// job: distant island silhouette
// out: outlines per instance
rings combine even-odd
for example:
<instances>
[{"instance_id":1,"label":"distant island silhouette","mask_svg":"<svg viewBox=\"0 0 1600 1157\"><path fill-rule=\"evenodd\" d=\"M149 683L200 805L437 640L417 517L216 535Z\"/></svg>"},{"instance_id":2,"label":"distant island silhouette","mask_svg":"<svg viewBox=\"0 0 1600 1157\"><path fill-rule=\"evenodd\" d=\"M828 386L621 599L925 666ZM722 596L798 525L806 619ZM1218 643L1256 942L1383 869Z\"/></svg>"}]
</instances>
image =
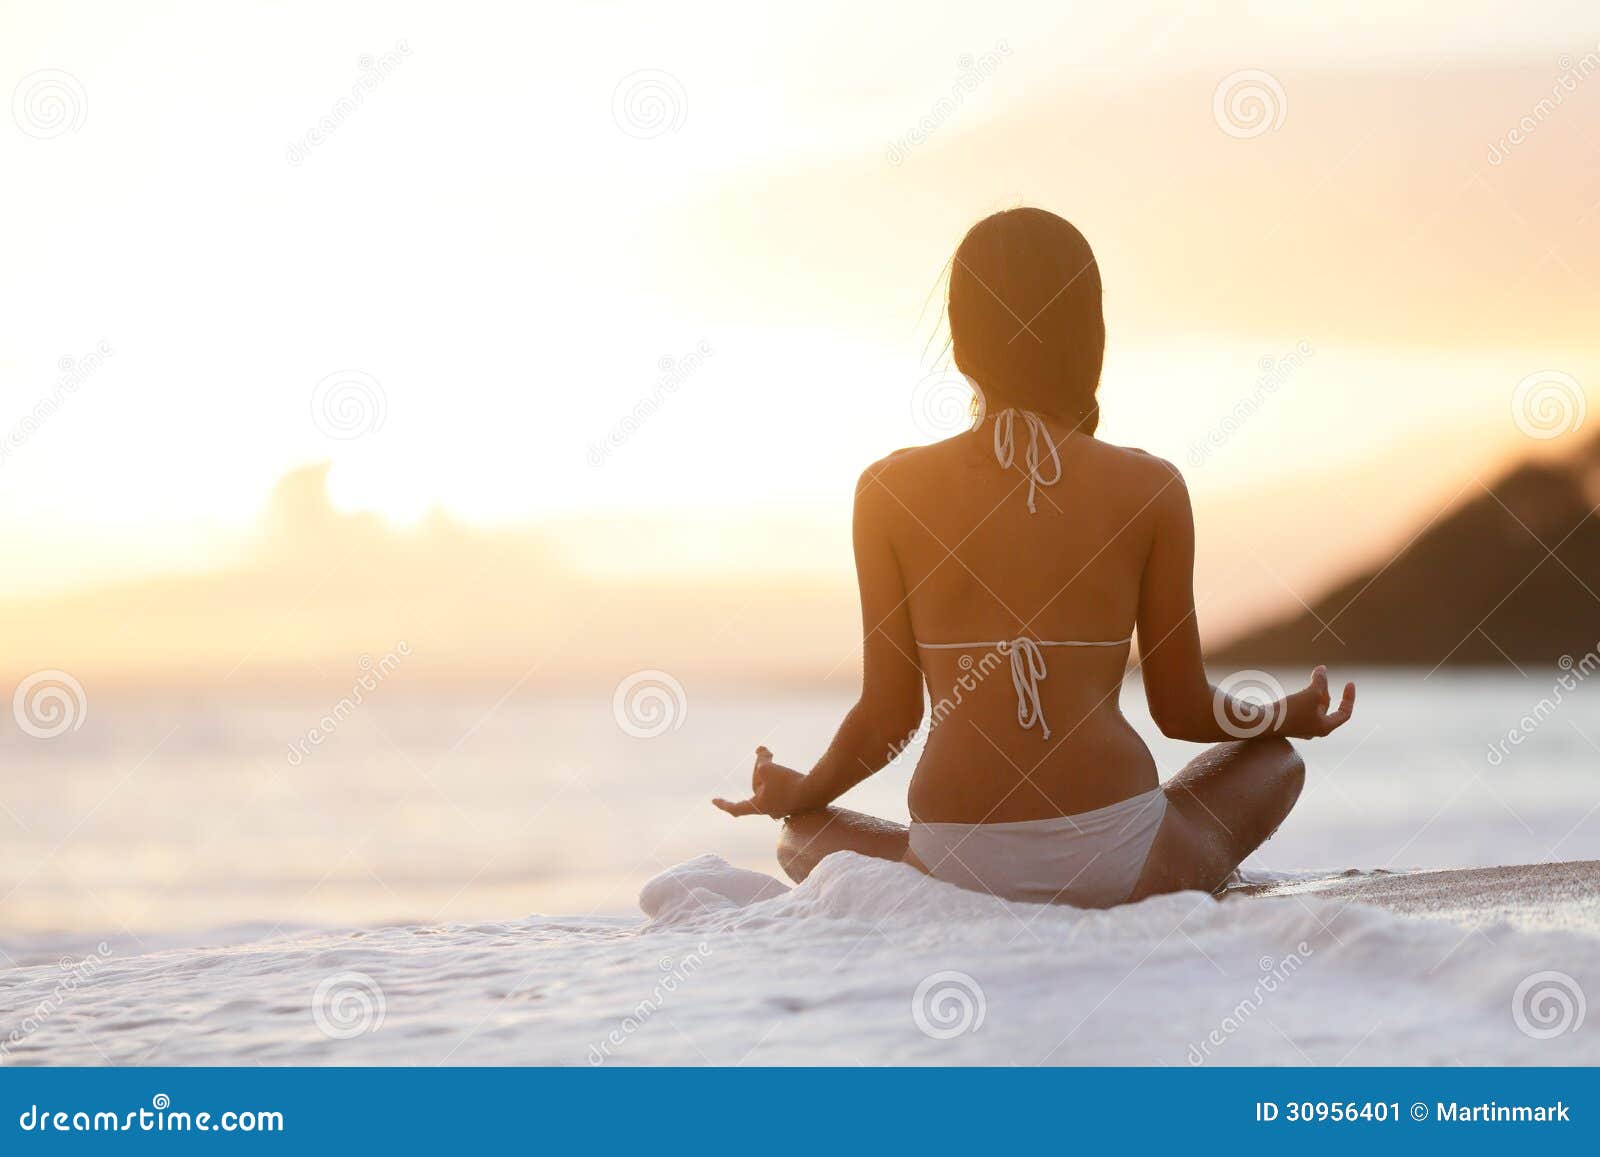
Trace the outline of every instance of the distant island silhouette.
<instances>
[{"instance_id":1,"label":"distant island silhouette","mask_svg":"<svg viewBox=\"0 0 1600 1157\"><path fill-rule=\"evenodd\" d=\"M1524 464L1465 493L1463 504L1422 528L1389 559L1345 580L1303 612L1247 632L1207 654L1213 668L1279 666L1321 661L1332 664L1421 667L1502 667L1561 663L1564 656L1574 661L1600 645L1600 442L1596 437L1567 459Z\"/></svg>"},{"instance_id":2,"label":"distant island silhouette","mask_svg":"<svg viewBox=\"0 0 1600 1157\"><path fill-rule=\"evenodd\" d=\"M251 536L202 571L132 577L42 596L0 601L0 677L12 683L39 669L64 669L85 682L190 686L339 683L363 656L384 656L404 640L412 652L395 676L401 683L570 685L574 680L607 681L647 665L699 680L850 686L858 676L857 606L851 587L804 576L599 576L575 571L540 527L473 528L436 511L406 529L373 514L337 511L328 500L326 462L292 470L278 481ZM1246 667L1300 667L1319 661L1342 665L1522 667L1578 660L1600 642L1600 438L1565 458L1525 464L1491 482L1469 485L1458 505L1394 538L1399 547L1340 583L1303 613L1254 627L1206 651L1213 674Z\"/></svg>"}]
</instances>

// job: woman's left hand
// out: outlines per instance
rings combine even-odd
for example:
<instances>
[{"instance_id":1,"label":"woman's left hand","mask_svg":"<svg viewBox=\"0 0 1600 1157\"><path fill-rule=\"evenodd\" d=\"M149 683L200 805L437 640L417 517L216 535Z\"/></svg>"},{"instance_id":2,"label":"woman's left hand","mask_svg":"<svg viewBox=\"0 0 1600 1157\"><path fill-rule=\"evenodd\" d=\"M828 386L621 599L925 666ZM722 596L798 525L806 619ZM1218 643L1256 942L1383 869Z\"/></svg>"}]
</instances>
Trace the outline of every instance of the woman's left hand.
<instances>
[{"instance_id":1,"label":"woman's left hand","mask_svg":"<svg viewBox=\"0 0 1600 1157\"><path fill-rule=\"evenodd\" d=\"M1342 726L1351 718L1355 703L1355 686L1353 682L1346 682L1341 700L1337 708L1332 707L1325 665L1319 665L1313 671L1307 687L1280 700L1284 713L1275 733L1290 738L1311 739L1325 736Z\"/></svg>"},{"instance_id":2,"label":"woman's left hand","mask_svg":"<svg viewBox=\"0 0 1600 1157\"><path fill-rule=\"evenodd\" d=\"M802 786L807 778L804 774L773 762L771 752L764 747L758 747L752 775L752 795L748 798L737 802L715 797L712 802L718 808L735 817L758 814L781 818L807 808L802 801Z\"/></svg>"}]
</instances>

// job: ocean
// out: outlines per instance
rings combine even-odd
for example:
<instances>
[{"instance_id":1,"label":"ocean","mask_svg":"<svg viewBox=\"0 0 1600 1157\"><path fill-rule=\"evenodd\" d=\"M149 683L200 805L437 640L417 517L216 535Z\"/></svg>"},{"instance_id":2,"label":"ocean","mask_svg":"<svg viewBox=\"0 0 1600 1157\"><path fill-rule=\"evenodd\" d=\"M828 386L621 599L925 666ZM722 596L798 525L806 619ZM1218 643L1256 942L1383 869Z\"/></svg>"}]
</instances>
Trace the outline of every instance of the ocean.
<instances>
[{"instance_id":1,"label":"ocean","mask_svg":"<svg viewBox=\"0 0 1600 1157\"><path fill-rule=\"evenodd\" d=\"M687 687L656 721L619 727L609 686L589 693L520 690L509 698L377 692L348 714L331 703L88 696L79 727L49 739L6 730L0 784L0 962L12 965L0 1007L0 1060L41 1062L628 1063L780 1062L1045 1063L1559 1063L1600 1059L1593 1032L1547 1040L1521 1032L1508 1009L1522 979L1551 971L1600 992L1594 939L1574 930L1460 927L1314 899L1214 901L1189 894L1099 914L1010 904L920 880L906 868L840 856L793 892L776 881L771 820L726 818L707 801L742 788L757 743L802 766L824 747L849 695ZM1533 669L1524 674L1359 672L1356 718L1334 737L1304 745L1308 785L1293 815L1246 868L1262 875L1600 859L1600 689ZM900 820L915 749L842 802ZM1192 1055L1241 998L1293 961L1299 979L1273 985L1272 1012ZM1158 736L1132 683L1123 705L1169 775L1197 750ZM944 1018L980 1012L983 1025L942 1036Z\"/></svg>"}]
</instances>

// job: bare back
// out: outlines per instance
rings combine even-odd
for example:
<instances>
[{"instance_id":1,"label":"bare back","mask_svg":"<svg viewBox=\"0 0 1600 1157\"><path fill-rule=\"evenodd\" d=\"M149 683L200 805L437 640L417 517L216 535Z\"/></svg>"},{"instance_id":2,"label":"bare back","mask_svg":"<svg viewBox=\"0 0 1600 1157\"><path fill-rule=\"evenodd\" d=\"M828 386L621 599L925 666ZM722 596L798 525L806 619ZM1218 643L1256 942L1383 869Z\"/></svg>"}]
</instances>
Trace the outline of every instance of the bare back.
<instances>
[{"instance_id":1,"label":"bare back","mask_svg":"<svg viewBox=\"0 0 1600 1157\"><path fill-rule=\"evenodd\" d=\"M899 452L875 466L861 496L875 508L870 525L888 541L903 587L910 637L895 645L914 649L934 705L930 737L910 787L910 811L920 822L1009 822L1074 814L1114 803L1157 786L1156 768L1148 750L1120 712L1118 699L1130 645L1040 648L1044 676L1037 681L1039 725L1019 724L1019 689L1011 674L1012 655L989 644L1011 640L1102 642L1128 640L1139 613L1141 581L1157 530L1156 501L1175 476L1168 465L1140 451L1112 446L1045 420L1060 457L1060 481L1035 488L1035 514L1028 511L1029 475L1020 461L1007 470L996 462L991 424L935 445ZM970 647L937 649L930 644L974 643Z\"/></svg>"},{"instance_id":2,"label":"bare back","mask_svg":"<svg viewBox=\"0 0 1600 1157\"><path fill-rule=\"evenodd\" d=\"M1332 707L1325 667L1316 667L1306 688L1264 703L1231 695L1207 678L1194 601L1195 526L1187 488L1171 462L1093 439L1106 340L1099 266L1086 239L1069 221L1035 206L992 213L967 231L950 262L947 304L953 362L991 410L974 430L940 443L894 453L863 472L856 490L853 535L863 626L861 690L820 759L804 774L758 748L749 799L713 801L728 814L787 816L783 861L793 874L833 849L909 860L946 882L1027 899L1041 895L1098 905L1185 887L1213 887L1283 819L1299 791L1304 769L1284 738L1324 736L1350 719L1355 685ZM933 704L929 739L910 786L910 831L833 807L839 798L889 763L928 717L925 692ZM1135 634L1149 719L1168 738L1217 745L1166 784L1117 703ZM977 865L960 863L963 846Z\"/></svg>"}]
</instances>

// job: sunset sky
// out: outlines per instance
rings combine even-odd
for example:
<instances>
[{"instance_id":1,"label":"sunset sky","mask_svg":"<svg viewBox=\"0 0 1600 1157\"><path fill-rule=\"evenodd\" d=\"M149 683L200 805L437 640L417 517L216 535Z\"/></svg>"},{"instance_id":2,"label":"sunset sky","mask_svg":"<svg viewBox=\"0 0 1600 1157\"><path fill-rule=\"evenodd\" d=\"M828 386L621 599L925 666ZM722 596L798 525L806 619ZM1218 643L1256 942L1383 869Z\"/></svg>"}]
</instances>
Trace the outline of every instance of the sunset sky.
<instances>
[{"instance_id":1,"label":"sunset sky","mask_svg":"<svg viewBox=\"0 0 1600 1157\"><path fill-rule=\"evenodd\" d=\"M1061 4L763 6L306 4L120 6L0 3L0 80L15 91L0 141L6 238L0 326L0 599L38 599L130 579L239 565L274 549L260 519L274 485L290 471L325 461L334 507L416 529L431 509L485 534L538 538L534 572L685 584L762 573L849 594L849 489L862 466L892 449L952 433L941 311L942 269L965 228L990 210L1037 203L1078 223L1101 257L1109 333L1101 436L1171 457L1187 473L1202 523L1202 589L1225 624L1291 605L1391 547L1470 485L1522 455L1561 452L1600 426L1600 12L1578 0L1564 4L1145 5L1137 15ZM1532 375L1568 408L1555 437L1530 437L1517 390ZM1230 80L1265 95L1267 125L1226 104ZM30 418L62 377L93 363L48 415ZM616 436L647 398L647 419Z\"/></svg>"}]
</instances>

